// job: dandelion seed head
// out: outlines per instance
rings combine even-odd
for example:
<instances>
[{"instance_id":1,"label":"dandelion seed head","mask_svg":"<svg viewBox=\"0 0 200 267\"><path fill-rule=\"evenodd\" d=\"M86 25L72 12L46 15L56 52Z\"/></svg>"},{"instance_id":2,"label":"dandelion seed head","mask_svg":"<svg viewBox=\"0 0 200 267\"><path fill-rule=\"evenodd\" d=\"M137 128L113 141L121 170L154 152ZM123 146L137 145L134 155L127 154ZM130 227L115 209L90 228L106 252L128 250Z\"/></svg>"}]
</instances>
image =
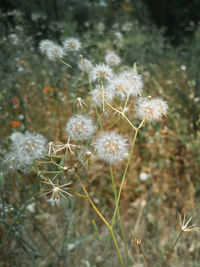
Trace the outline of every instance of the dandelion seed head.
<instances>
[{"instance_id":1,"label":"dandelion seed head","mask_svg":"<svg viewBox=\"0 0 200 267\"><path fill-rule=\"evenodd\" d=\"M92 101L98 106L102 106L103 100L103 95L104 97L104 101L107 102L111 102L113 99L115 95L115 94L114 90L107 88L107 87L103 90L100 86L96 86L95 89L90 92Z\"/></svg>"},{"instance_id":2,"label":"dandelion seed head","mask_svg":"<svg viewBox=\"0 0 200 267\"><path fill-rule=\"evenodd\" d=\"M108 86L108 91L114 91L116 95L118 95L123 98L128 97L129 95L130 87L129 89L130 84L127 81L123 76L116 76L111 80L109 81Z\"/></svg>"},{"instance_id":3,"label":"dandelion seed head","mask_svg":"<svg viewBox=\"0 0 200 267\"><path fill-rule=\"evenodd\" d=\"M115 54L115 53L111 51L112 52L108 52L105 58L105 62L109 65L111 66L115 66L119 65L121 61L120 57Z\"/></svg>"},{"instance_id":4,"label":"dandelion seed head","mask_svg":"<svg viewBox=\"0 0 200 267\"><path fill-rule=\"evenodd\" d=\"M18 156L20 162L25 164L26 165L30 165L32 164L34 160L39 159L43 157L46 151L46 145L47 141L42 135L38 134L33 134L27 131L20 140L18 138L13 144L13 149L16 153Z\"/></svg>"},{"instance_id":5,"label":"dandelion seed head","mask_svg":"<svg viewBox=\"0 0 200 267\"><path fill-rule=\"evenodd\" d=\"M127 157L128 157L128 152L127 145L128 147L127 140L127 139L115 132L108 132L103 134L97 138L93 145L95 149L97 157L104 160L110 164L112 164L118 161L120 161Z\"/></svg>"},{"instance_id":6,"label":"dandelion seed head","mask_svg":"<svg viewBox=\"0 0 200 267\"><path fill-rule=\"evenodd\" d=\"M54 45L54 42L50 40L42 40L39 45L39 49L41 52L41 53L46 55L49 48L53 46L51 45Z\"/></svg>"},{"instance_id":7,"label":"dandelion seed head","mask_svg":"<svg viewBox=\"0 0 200 267\"><path fill-rule=\"evenodd\" d=\"M162 115L166 115L168 107L166 102L164 100L160 99L152 99L143 97L139 97L137 101L135 107L137 115L141 120L145 119L150 122L154 121L158 121L162 116Z\"/></svg>"},{"instance_id":8,"label":"dandelion seed head","mask_svg":"<svg viewBox=\"0 0 200 267\"><path fill-rule=\"evenodd\" d=\"M78 39L74 38L69 38L65 39L63 43L63 47L65 51L79 51L81 47L81 43Z\"/></svg>"},{"instance_id":9,"label":"dandelion seed head","mask_svg":"<svg viewBox=\"0 0 200 267\"><path fill-rule=\"evenodd\" d=\"M45 53L47 56L49 60L54 61L57 59L60 59L64 57L65 53L62 47L61 46L56 44L52 42L52 43L48 48Z\"/></svg>"},{"instance_id":10,"label":"dandelion seed head","mask_svg":"<svg viewBox=\"0 0 200 267\"><path fill-rule=\"evenodd\" d=\"M85 58L81 58L78 63L78 66L81 71L84 71L88 72L92 69L93 65L92 65L91 61Z\"/></svg>"},{"instance_id":11,"label":"dandelion seed head","mask_svg":"<svg viewBox=\"0 0 200 267\"><path fill-rule=\"evenodd\" d=\"M168 105L166 101L160 98L157 98L153 99L154 104L157 105L157 106L160 110L163 116L166 116L168 109Z\"/></svg>"},{"instance_id":12,"label":"dandelion seed head","mask_svg":"<svg viewBox=\"0 0 200 267\"><path fill-rule=\"evenodd\" d=\"M27 131L25 134L17 133L12 134L11 137L12 143L11 147L11 151L9 152L5 158L5 162L10 165L10 167L21 169L25 168L29 166L37 159L43 158L46 151L46 145L47 141L46 140L42 135L38 134L33 134Z\"/></svg>"},{"instance_id":13,"label":"dandelion seed head","mask_svg":"<svg viewBox=\"0 0 200 267\"><path fill-rule=\"evenodd\" d=\"M112 78L113 74L112 69L107 65L103 63L104 64L99 64L92 68L90 72L91 80L93 81L97 81L95 80L100 81L102 79L106 80L110 80Z\"/></svg>"},{"instance_id":14,"label":"dandelion seed head","mask_svg":"<svg viewBox=\"0 0 200 267\"><path fill-rule=\"evenodd\" d=\"M71 138L75 141L85 141L92 137L93 134L95 130L95 127L92 120L88 116L84 115L73 115L69 120L66 125L66 131Z\"/></svg>"},{"instance_id":15,"label":"dandelion seed head","mask_svg":"<svg viewBox=\"0 0 200 267\"><path fill-rule=\"evenodd\" d=\"M15 132L11 134L10 138L12 142L17 142L21 140L22 138L23 140L23 134L19 132Z\"/></svg>"},{"instance_id":16,"label":"dandelion seed head","mask_svg":"<svg viewBox=\"0 0 200 267\"><path fill-rule=\"evenodd\" d=\"M24 164L21 163L18 158L17 154L13 151L9 152L5 155L3 162L3 166L4 164L7 168L8 172L15 172L15 171L20 169L24 169Z\"/></svg>"},{"instance_id":17,"label":"dandelion seed head","mask_svg":"<svg viewBox=\"0 0 200 267\"><path fill-rule=\"evenodd\" d=\"M143 81L141 75L139 75L135 73L132 71L125 71L120 74L120 77L126 80L129 85L129 90L128 95L136 96L141 95L143 87Z\"/></svg>"}]
</instances>

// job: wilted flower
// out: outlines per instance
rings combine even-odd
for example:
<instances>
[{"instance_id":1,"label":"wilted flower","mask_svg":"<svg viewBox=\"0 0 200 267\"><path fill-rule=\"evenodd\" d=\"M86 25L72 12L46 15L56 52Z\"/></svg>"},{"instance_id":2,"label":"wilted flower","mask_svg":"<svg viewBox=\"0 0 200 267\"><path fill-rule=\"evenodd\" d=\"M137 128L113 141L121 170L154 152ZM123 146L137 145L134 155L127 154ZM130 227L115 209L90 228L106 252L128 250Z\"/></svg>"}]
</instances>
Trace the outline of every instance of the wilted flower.
<instances>
[{"instance_id":1,"label":"wilted flower","mask_svg":"<svg viewBox=\"0 0 200 267\"><path fill-rule=\"evenodd\" d=\"M104 101L107 102L111 102L114 97L115 93L114 90L108 88L106 87L103 91L102 88L100 86L96 86L95 89L90 92L92 100L97 106L102 106L103 100L103 93L104 95Z\"/></svg>"},{"instance_id":2,"label":"wilted flower","mask_svg":"<svg viewBox=\"0 0 200 267\"><path fill-rule=\"evenodd\" d=\"M53 207L56 203L58 205L60 201L60 196L66 199L66 198L65 194L71 196L72 196L71 194L66 191L66 189L70 189L67 186L71 184L71 182L61 185L57 184L59 183L55 184L49 179L47 183L46 181L45 184L47 184L51 186L52 187L40 196L41 197L43 197L45 195L51 194L51 198L46 201L49 202Z\"/></svg>"},{"instance_id":3,"label":"wilted flower","mask_svg":"<svg viewBox=\"0 0 200 267\"><path fill-rule=\"evenodd\" d=\"M108 80L112 78L113 74L112 69L107 65L103 63L103 64L96 65L96 66L92 68L90 73L91 77L91 80L94 81L104 79L104 80Z\"/></svg>"},{"instance_id":4,"label":"wilted flower","mask_svg":"<svg viewBox=\"0 0 200 267\"><path fill-rule=\"evenodd\" d=\"M114 163L115 162L120 161L127 157L128 157L128 153L127 146L128 146L127 141L124 137L119 134L115 132L106 132L108 133L104 133L96 139L96 140L93 144L98 158L106 161L110 164Z\"/></svg>"},{"instance_id":5,"label":"wilted flower","mask_svg":"<svg viewBox=\"0 0 200 267\"><path fill-rule=\"evenodd\" d=\"M184 214L183 219L182 219L180 214L178 212L178 218L179 226L182 232L186 232L199 231L200 229L199 227L195 227L196 225L197 224L193 224L189 225L190 221L191 223L192 217L190 217L186 222L186 214Z\"/></svg>"},{"instance_id":6,"label":"wilted flower","mask_svg":"<svg viewBox=\"0 0 200 267\"><path fill-rule=\"evenodd\" d=\"M85 58L81 58L79 62L78 61L78 66L82 72L83 71L89 72L92 68L93 67L91 61Z\"/></svg>"},{"instance_id":7,"label":"wilted flower","mask_svg":"<svg viewBox=\"0 0 200 267\"><path fill-rule=\"evenodd\" d=\"M66 125L66 131L69 135L74 141L84 141L90 139L93 134L95 130L95 127L92 120L85 115L75 115L71 117Z\"/></svg>"},{"instance_id":8,"label":"wilted flower","mask_svg":"<svg viewBox=\"0 0 200 267\"><path fill-rule=\"evenodd\" d=\"M111 66L116 66L120 64L121 60L119 56L118 56L113 52L108 52L105 58L106 63Z\"/></svg>"},{"instance_id":9,"label":"wilted flower","mask_svg":"<svg viewBox=\"0 0 200 267\"><path fill-rule=\"evenodd\" d=\"M82 149L78 155L78 158L79 160L82 164L84 166L87 168L91 161L93 161L95 157L93 153L89 150L87 149L83 149L83 151Z\"/></svg>"},{"instance_id":10,"label":"wilted flower","mask_svg":"<svg viewBox=\"0 0 200 267\"><path fill-rule=\"evenodd\" d=\"M79 51L81 47L81 43L78 39L74 38L68 38L63 42L63 46L64 50L69 51Z\"/></svg>"},{"instance_id":11,"label":"wilted flower","mask_svg":"<svg viewBox=\"0 0 200 267\"><path fill-rule=\"evenodd\" d=\"M153 99L151 97L145 98L142 97L138 99L135 106L138 117L143 120L144 119L151 122L151 121L155 121L159 120L162 116L163 115L165 116L167 112L168 107L167 103L163 100L159 98Z\"/></svg>"},{"instance_id":12,"label":"wilted flower","mask_svg":"<svg viewBox=\"0 0 200 267\"><path fill-rule=\"evenodd\" d=\"M82 110L84 106L88 106L86 102L80 97L78 97L78 99L77 97L75 101L77 105L78 108L79 106Z\"/></svg>"}]
</instances>

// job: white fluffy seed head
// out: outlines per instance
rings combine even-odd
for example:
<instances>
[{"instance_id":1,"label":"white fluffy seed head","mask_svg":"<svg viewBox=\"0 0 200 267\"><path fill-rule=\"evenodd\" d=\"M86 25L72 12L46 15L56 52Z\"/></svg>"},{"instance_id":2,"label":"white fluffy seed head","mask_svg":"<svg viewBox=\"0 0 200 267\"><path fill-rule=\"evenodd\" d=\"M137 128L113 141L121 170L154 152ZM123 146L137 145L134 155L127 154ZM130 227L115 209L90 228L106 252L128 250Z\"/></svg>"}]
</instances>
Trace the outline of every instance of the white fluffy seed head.
<instances>
[{"instance_id":1,"label":"white fluffy seed head","mask_svg":"<svg viewBox=\"0 0 200 267\"><path fill-rule=\"evenodd\" d=\"M113 52L111 51L110 53L109 51L105 57L105 61L108 65L112 66L116 66L120 64L121 60L119 56L118 56Z\"/></svg>"},{"instance_id":2,"label":"white fluffy seed head","mask_svg":"<svg viewBox=\"0 0 200 267\"><path fill-rule=\"evenodd\" d=\"M147 97L149 98L140 97L137 101L135 106L137 114L138 117L143 120L144 119L145 119L150 122L154 121L158 121L162 116L163 115L165 116L167 113L168 107L167 103L163 100L159 98L151 99L153 98Z\"/></svg>"},{"instance_id":3,"label":"white fluffy seed head","mask_svg":"<svg viewBox=\"0 0 200 267\"><path fill-rule=\"evenodd\" d=\"M109 89L108 90L114 91L116 95L118 95L123 98L129 97L129 95L130 87L129 89L130 83L122 76L116 76L114 77L113 78L113 79L109 81L108 86Z\"/></svg>"},{"instance_id":4,"label":"white fluffy seed head","mask_svg":"<svg viewBox=\"0 0 200 267\"><path fill-rule=\"evenodd\" d=\"M79 51L81 47L81 43L78 39L74 38L68 38L66 39L65 39L63 43L63 47L65 51L73 51L71 52L75 51Z\"/></svg>"},{"instance_id":5,"label":"white fluffy seed head","mask_svg":"<svg viewBox=\"0 0 200 267\"><path fill-rule=\"evenodd\" d=\"M42 135L38 134L33 134L27 131L20 140L18 138L14 143L14 149L18 155L20 162L25 163L25 165L29 165L32 164L35 159L39 159L43 157L46 151L46 145L47 141Z\"/></svg>"},{"instance_id":6,"label":"white fluffy seed head","mask_svg":"<svg viewBox=\"0 0 200 267\"><path fill-rule=\"evenodd\" d=\"M62 47L61 46L56 44L52 42L52 43L47 49L45 53L49 60L54 61L57 59L60 59L64 57L65 53Z\"/></svg>"},{"instance_id":7,"label":"white fluffy seed head","mask_svg":"<svg viewBox=\"0 0 200 267\"><path fill-rule=\"evenodd\" d=\"M98 106L102 106L103 102L103 95L104 97L104 101L107 102L111 102L113 99L115 94L114 90L107 88L107 87L103 90L100 86L96 86L95 89L90 92L92 101L93 102Z\"/></svg>"},{"instance_id":8,"label":"white fluffy seed head","mask_svg":"<svg viewBox=\"0 0 200 267\"><path fill-rule=\"evenodd\" d=\"M129 90L128 94L134 96L136 96L141 95L143 87L143 81L141 75L139 75L135 73L132 71L125 71L120 74L120 77L126 80L129 85Z\"/></svg>"},{"instance_id":9,"label":"white fluffy seed head","mask_svg":"<svg viewBox=\"0 0 200 267\"><path fill-rule=\"evenodd\" d=\"M8 153L5 160L5 163L12 165L12 164L16 166L16 168L21 169L25 168L29 166L37 159L43 158L46 151L46 145L47 141L46 140L42 135L38 134L33 134L27 131L25 134L19 133L15 133L11 135L12 144L11 148L11 152Z\"/></svg>"},{"instance_id":10,"label":"white fluffy seed head","mask_svg":"<svg viewBox=\"0 0 200 267\"><path fill-rule=\"evenodd\" d=\"M100 81L101 79L106 80L110 80L112 78L113 74L112 69L107 65L103 63L104 64L99 64L92 68L90 74L92 82L93 81Z\"/></svg>"},{"instance_id":11,"label":"white fluffy seed head","mask_svg":"<svg viewBox=\"0 0 200 267\"><path fill-rule=\"evenodd\" d=\"M66 125L66 131L71 138L75 141L85 141L92 137L93 134L95 130L95 127L92 120L86 115L73 115L69 120Z\"/></svg>"},{"instance_id":12,"label":"white fluffy seed head","mask_svg":"<svg viewBox=\"0 0 200 267\"><path fill-rule=\"evenodd\" d=\"M11 134L10 138L13 143L17 143L19 140L19 143L22 138L23 140L23 134L19 132L15 132Z\"/></svg>"},{"instance_id":13,"label":"white fluffy seed head","mask_svg":"<svg viewBox=\"0 0 200 267\"><path fill-rule=\"evenodd\" d=\"M93 145L95 149L97 157L104 160L110 164L112 164L118 161L120 161L127 157L128 157L128 152L127 145L128 147L127 140L127 139L115 132L106 132L108 133L104 133L97 138Z\"/></svg>"},{"instance_id":14,"label":"white fluffy seed head","mask_svg":"<svg viewBox=\"0 0 200 267\"><path fill-rule=\"evenodd\" d=\"M156 98L151 100L153 101L156 106L157 104L158 109L160 110L162 115L165 116L166 116L168 109L168 105L166 101L160 98Z\"/></svg>"},{"instance_id":15,"label":"white fluffy seed head","mask_svg":"<svg viewBox=\"0 0 200 267\"><path fill-rule=\"evenodd\" d=\"M85 58L81 58L79 62L78 61L78 66L81 71L89 72L92 68L93 67L91 61Z\"/></svg>"},{"instance_id":16,"label":"white fluffy seed head","mask_svg":"<svg viewBox=\"0 0 200 267\"><path fill-rule=\"evenodd\" d=\"M39 45L39 50L40 48L41 53L46 55L49 48L53 46L51 45L54 45L53 41L49 40L42 40Z\"/></svg>"}]
</instances>

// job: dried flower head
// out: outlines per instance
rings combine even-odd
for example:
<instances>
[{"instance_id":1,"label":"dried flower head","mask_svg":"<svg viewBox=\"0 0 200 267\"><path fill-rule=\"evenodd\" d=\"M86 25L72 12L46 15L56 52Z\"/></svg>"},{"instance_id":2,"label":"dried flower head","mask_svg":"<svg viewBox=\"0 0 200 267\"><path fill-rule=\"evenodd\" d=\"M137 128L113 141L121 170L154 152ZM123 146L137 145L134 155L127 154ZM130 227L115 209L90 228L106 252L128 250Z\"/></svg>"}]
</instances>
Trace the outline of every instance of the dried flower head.
<instances>
[{"instance_id":1,"label":"dried flower head","mask_svg":"<svg viewBox=\"0 0 200 267\"><path fill-rule=\"evenodd\" d=\"M79 108L79 106L82 110L84 107L84 106L88 106L88 105L81 97L77 97L75 101L77 107Z\"/></svg>"},{"instance_id":2,"label":"dried flower head","mask_svg":"<svg viewBox=\"0 0 200 267\"><path fill-rule=\"evenodd\" d=\"M83 149L79 152L81 153L78 153L78 158L80 162L81 162L84 167L88 168L89 165L95 158L94 154L92 153L93 152L87 149Z\"/></svg>"},{"instance_id":3,"label":"dried flower head","mask_svg":"<svg viewBox=\"0 0 200 267\"><path fill-rule=\"evenodd\" d=\"M186 222L186 214L184 214L183 219L182 219L180 214L178 212L178 218L179 226L182 232L186 232L199 231L200 229L199 227L194 227L197 225L195 224L189 225L189 224L192 219L192 217L190 217Z\"/></svg>"},{"instance_id":4,"label":"dried flower head","mask_svg":"<svg viewBox=\"0 0 200 267\"><path fill-rule=\"evenodd\" d=\"M91 79L92 81L96 81L96 80L98 81L102 79L105 80L110 80L112 78L113 74L112 69L107 65L103 63L104 64L99 64L92 68L90 73Z\"/></svg>"},{"instance_id":5,"label":"dried flower head","mask_svg":"<svg viewBox=\"0 0 200 267\"><path fill-rule=\"evenodd\" d=\"M150 97L144 98L142 97L138 99L135 106L138 117L143 120L144 119L151 122L159 120L162 116L162 115L166 115L168 107L167 103L163 100L159 98L153 99Z\"/></svg>"},{"instance_id":6,"label":"dried flower head","mask_svg":"<svg viewBox=\"0 0 200 267\"><path fill-rule=\"evenodd\" d=\"M48 182L42 182L51 186L51 188L46 190L47 191L40 196L41 197L43 197L45 195L51 194L51 198L46 201L49 202L53 207L56 203L58 205L60 202L60 197L66 198L65 194L66 195L73 196L65 190L70 188L66 187L72 183L70 182L62 185L58 184L58 181L57 182L57 184L54 184L49 178Z\"/></svg>"},{"instance_id":7,"label":"dried flower head","mask_svg":"<svg viewBox=\"0 0 200 267\"><path fill-rule=\"evenodd\" d=\"M100 86L96 86L95 89L90 92L92 100L96 105L100 107L101 105L102 107L103 101L103 94L104 96L104 101L107 102L111 102L113 99L115 94L114 90L111 89L106 87L103 91L102 88Z\"/></svg>"},{"instance_id":8,"label":"dried flower head","mask_svg":"<svg viewBox=\"0 0 200 267\"><path fill-rule=\"evenodd\" d=\"M107 132L99 136L93 144L98 158L106 161L110 164L112 164L115 162L120 161L127 157L128 157L128 152L127 148L128 144L127 143L127 139L115 132Z\"/></svg>"},{"instance_id":9,"label":"dried flower head","mask_svg":"<svg viewBox=\"0 0 200 267\"><path fill-rule=\"evenodd\" d=\"M56 144L52 142L49 142L48 145L48 155L57 155L55 154L64 150L68 152L70 154L74 154L74 150L79 146L70 143L70 138L68 138L68 140L66 144L60 144L62 143Z\"/></svg>"},{"instance_id":10,"label":"dried flower head","mask_svg":"<svg viewBox=\"0 0 200 267\"><path fill-rule=\"evenodd\" d=\"M79 51L81 47L81 43L78 39L74 38L67 38L63 43L63 47L65 51Z\"/></svg>"},{"instance_id":11,"label":"dried flower head","mask_svg":"<svg viewBox=\"0 0 200 267\"><path fill-rule=\"evenodd\" d=\"M120 57L115 54L115 53L111 51L112 52L108 52L105 58L105 62L109 65L111 66L115 66L119 65L121 61Z\"/></svg>"},{"instance_id":12,"label":"dried flower head","mask_svg":"<svg viewBox=\"0 0 200 267\"><path fill-rule=\"evenodd\" d=\"M85 141L92 137L93 134L95 130L95 127L92 120L88 116L84 115L75 115L71 117L66 125L66 131L69 135L74 141Z\"/></svg>"}]
</instances>

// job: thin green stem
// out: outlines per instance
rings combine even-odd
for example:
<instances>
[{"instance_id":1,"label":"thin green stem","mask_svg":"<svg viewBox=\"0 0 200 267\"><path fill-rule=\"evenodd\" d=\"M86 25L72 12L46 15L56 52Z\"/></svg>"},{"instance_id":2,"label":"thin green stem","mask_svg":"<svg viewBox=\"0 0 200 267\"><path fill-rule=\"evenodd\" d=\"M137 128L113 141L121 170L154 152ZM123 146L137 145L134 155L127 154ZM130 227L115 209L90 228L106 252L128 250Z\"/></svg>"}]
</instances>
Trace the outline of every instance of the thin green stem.
<instances>
[{"instance_id":1,"label":"thin green stem","mask_svg":"<svg viewBox=\"0 0 200 267\"><path fill-rule=\"evenodd\" d=\"M106 102L107 105L112 109L123 116L131 126L135 131L137 129L131 122L126 115L122 112L118 110L108 103Z\"/></svg>"},{"instance_id":2,"label":"thin green stem","mask_svg":"<svg viewBox=\"0 0 200 267\"><path fill-rule=\"evenodd\" d=\"M70 65L66 62L60 58L59 59L60 63L61 62L68 67L72 69L73 69L71 65Z\"/></svg>"},{"instance_id":3,"label":"thin green stem","mask_svg":"<svg viewBox=\"0 0 200 267\"><path fill-rule=\"evenodd\" d=\"M113 229L112 227L101 213L97 208L92 200L89 195L89 194L86 189L83 183L79 174L77 172L76 174L77 176L84 192L87 196L90 203L95 211L105 224L108 228L112 237L114 243L118 254L120 259L121 264L123 267L125 266L119 249L117 241L114 234Z\"/></svg>"},{"instance_id":4,"label":"thin green stem","mask_svg":"<svg viewBox=\"0 0 200 267\"><path fill-rule=\"evenodd\" d=\"M27 206L32 199L33 195L30 195L32 196L28 198L25 203L23 208L19 210L19 211L13 223L9 228L0 246L0 250L2 249L7 239L12 231L12 229L15 225L17 221L18 221L20 217L26 209Z\"/></svg>"},{"instance_id":5,"label":"thin green stem","mask_svg":"<svg viewBox=\"0 0 200 267\"><path fill-rule=\"evenodd\" d=\"M127 95L126 99L123 110L124 112L127 105L129 98Z\"/></svg>"},{"instance_id":6,"label":"thin green stem","mask_svg":"<svg viewBox=\"0 0 200 267\"><path fill-rule=\"evenodd\" d=\"M128 248L127 243L126 241L124 232L122 223L120 213L119 208L118 206L117 213L117 214L119 222L120 230L122 237L123 242L125 247L127 258L128 260ZM113 166L109 165L110 173L112 181L114 194L115 200L115 204L117 201L117 192L115 180L112 167Z\"/></svg>"},{"instance_id":7,"label":"thin green stem","mask_svg":"<svg viewBox=\"0 0 200 267\"><path fill-rule=\"evenodd\" d=\"M97 117L97 122L98 122L101 129L103 132L103 127L101 121L100 114L99 116L98 110L95 104L95 110Z\"/></svg>"},{"instance_id":8,"label":"thin green stem","mask_svg":"<svg viewBox=\"0 0 200 267\"><path fill-rule=\"evenodd\" d=\"M37 226L36 224L34 225L37 230L46 242L49 246L56 254L59 258L60 256L60 255L55 248L48 239L43 233Z\"/></svg>"},{"instance_id":9,"label":"thin green stem","mask_svg":"<svg viewBox=\"0 0 200 267\"><path fill-rule=\"evenodd\" d=\"M103 113L105 110L105 97L104 93L105 95L104 91L104 87L102 79L101 79L100 83L102 91L102 96L103 100L102 98L103 106Z\"/></svg>"},{"instance_id":10,"label":"thin green stem","mask_svg":"<svg viewBox=\"0 0 200 267\"><path fill-rule=\"evenodd\" d=\"M113 216L112 221L112 222L111 226L115 225L114 224L117 211L119 204L120 199L122 190L124 184L125 178L128 170L128 166L129 167L132 155L136 140L139 129L142 127L145 121L146 120L143 120L138 127L135 132L131 148L128 159L125 169L122 179L122 182L121 182L117 200L116 205Z\"/></svg>"}]
</instances>

